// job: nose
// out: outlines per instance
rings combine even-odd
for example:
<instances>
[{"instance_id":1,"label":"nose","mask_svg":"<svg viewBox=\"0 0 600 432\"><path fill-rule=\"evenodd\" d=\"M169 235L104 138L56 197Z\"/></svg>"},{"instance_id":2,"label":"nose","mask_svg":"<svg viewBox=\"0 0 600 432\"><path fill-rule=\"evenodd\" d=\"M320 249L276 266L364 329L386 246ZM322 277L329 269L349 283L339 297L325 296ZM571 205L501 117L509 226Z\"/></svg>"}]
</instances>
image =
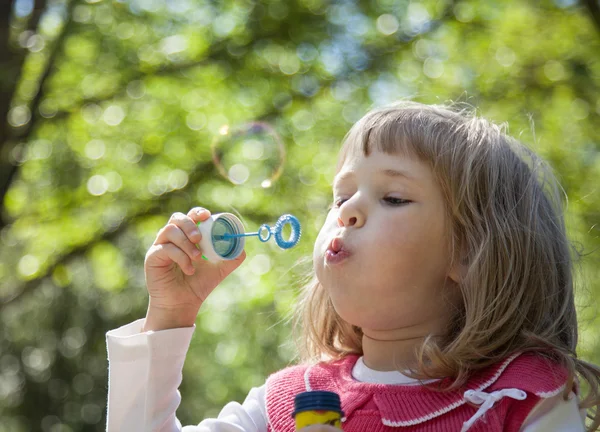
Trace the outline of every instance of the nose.
<instances>
[{"instance_id":1,"label":"nose","mask_svg":"<svg viewBox=\"0 0 600 432\"><path fill-rule=\"evenodd\" d=\"M341 227L349 227L351 226L356 228L364 225L365 217L362 211L359 207L357 202L352 202L349 200L344 203L340 208L338 220L338 225Z\"/></svg>"}]
</instances>

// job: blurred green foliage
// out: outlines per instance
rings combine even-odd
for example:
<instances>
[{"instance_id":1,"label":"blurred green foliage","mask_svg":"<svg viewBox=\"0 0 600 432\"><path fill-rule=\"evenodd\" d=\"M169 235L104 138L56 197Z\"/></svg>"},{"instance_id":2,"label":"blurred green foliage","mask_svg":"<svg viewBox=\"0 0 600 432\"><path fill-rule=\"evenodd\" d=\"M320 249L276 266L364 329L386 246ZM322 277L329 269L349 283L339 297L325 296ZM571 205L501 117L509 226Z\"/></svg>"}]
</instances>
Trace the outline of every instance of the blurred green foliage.
<instances>
[{"instance_id":1,"label":"blurred green foliage","mask_svg":"<svg viewBox=\"0 0 600 432\"><path fill-rule=\"evenodd\" d=\"M463 101L478 107L480 113L496 121L510 123L510 132L536 150L554 165L568 197L567 217L571 238L585 254L578 268L578 305L581 323L580 355L600 364L600 341L598 337L600 179L600 25L586 7L574 0L504 1L313 0L211 1L197 0L60 0L36 1L14 0L7 45L24 58L8 106L2 157L16 170L2 202L0 241L0 431L104 431L107 385L105 332L144 316L147 300L142 269L145 252L171 213L197 206L239 214L249 231L276 220L282 213L294 213L304 225L299 247L283 252L270 242L247 241L248 261L215 291L197 318L197 330L185 368L179 417L185 425L215 414L228 400L240 401L269 374L295 360L287 317L313 244L329 203L336 154L343 135L369 108L404 97L428 103ZM274 128L285 148L284 171L269 187L257 187L275 170L243 172L245 161L281 160L276 146L255 144L236 149L244 182L233 184L219 174L211 156L211 144L223 138L223 125L234 128L253 122L266 122ZM6 68L0 75L5 91L9 82ZM36 27L27 31L27 23L37 14Z\"/></svg>"}]
</instances>

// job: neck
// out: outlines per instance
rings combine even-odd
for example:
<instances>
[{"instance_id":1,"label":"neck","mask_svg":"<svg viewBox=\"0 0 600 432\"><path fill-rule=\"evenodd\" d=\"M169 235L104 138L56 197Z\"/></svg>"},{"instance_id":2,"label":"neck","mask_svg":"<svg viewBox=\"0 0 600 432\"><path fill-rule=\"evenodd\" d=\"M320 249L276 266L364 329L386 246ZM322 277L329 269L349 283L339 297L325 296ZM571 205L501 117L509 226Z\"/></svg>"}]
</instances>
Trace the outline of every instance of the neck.
<instances>
[{"instance_id":1,"label":"neck","mask_svg":"<svg viewBox=\"0 0 600 432\"><path fill-rule=\"evenodd\" d=\"M444 329L447 328L447 320L440 319L433 322L426 322L410 327L391 330L380 331L365 329L363 327L362 347L363 351L363 360L366 366L372 369L381 371L400 370L400 371L417 367L417 355L419 350L427 337L431 336L435 337L443 334Z\"/></svg>"},{"instance_id":2,"label":"neck","mask_svg":"<svg viewBox=\"0 0 600 432\"><path fill-rule=\"evenodd\" d=\"M362 343L363 353L363 360L366 366L372 369L381 371L398 370L404 370L415 367L417 363L417 353L419 349L426 337L420 336L392 339L380 339L363 333Z\"/></svg>"}]
</instances>

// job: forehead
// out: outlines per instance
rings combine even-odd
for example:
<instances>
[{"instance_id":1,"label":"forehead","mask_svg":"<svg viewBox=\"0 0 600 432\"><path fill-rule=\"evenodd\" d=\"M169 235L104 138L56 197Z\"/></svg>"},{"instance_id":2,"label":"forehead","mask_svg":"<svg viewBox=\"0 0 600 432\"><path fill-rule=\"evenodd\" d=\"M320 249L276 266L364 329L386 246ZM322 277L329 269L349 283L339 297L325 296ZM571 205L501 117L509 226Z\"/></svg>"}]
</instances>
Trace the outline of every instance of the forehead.
<instances>
[{"instance_id":1,"label":"forehead","mask_svg":"<svg viewBox=\"0 0 600 432\"><path fill-rule=\"evenodd\" d=\"M415 127L409 115L402 115L398 112L375 111L366 115L355 124L346 135L340 152L336 171L339 172L346 159L363 155L367 156L376 150L387 154L411 156L416 155L422 156L422 128Z\"/></svg>"},{"instance_id":2,"label":"forehead","mask_svg":"<svg viewBox=\"0 0 600 432\"><path fill-rule=\"evenodd\" d=\"M388 181L392 181L397 180L409 183L420 183L432 180L433 176L431 171L427 165L412 155L405 153L396 153L390 154L376 150L365 156L362 152L353 152L347 155L334 179L333 185L335 186L358 177L368 179L377 177L381 177Z\"/></svg>"}]
</instances>

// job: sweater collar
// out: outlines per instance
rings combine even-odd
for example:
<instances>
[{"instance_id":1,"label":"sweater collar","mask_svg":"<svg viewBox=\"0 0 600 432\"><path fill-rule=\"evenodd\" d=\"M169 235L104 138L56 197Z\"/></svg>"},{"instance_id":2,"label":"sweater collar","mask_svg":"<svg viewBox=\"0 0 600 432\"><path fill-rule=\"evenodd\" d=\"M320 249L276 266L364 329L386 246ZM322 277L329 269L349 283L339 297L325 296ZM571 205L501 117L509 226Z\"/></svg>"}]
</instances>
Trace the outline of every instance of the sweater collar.
<instances>
[{"instance_id":1,"label":"sweater collar","mask_svg":"<svg viewBox=\"0 0 600 432\"><path fill-rule=\"evenodd\" d=\"M432 379L422 381L412 378L397 370L389 371L378 371L370 368L364 363L364 359L361 355L352 368L352 376L358 381L365 383L395 385L420 385L424 382L429 383L440 380Z\"/></svg>"},{"instance_id":2,"label":"sweater collar","mask_svg":"<svg viewBox=\"0 0 600 432\"><path fill-rule=\"evenodd\" d=\"M348 356L338 362L333 368L324 365L318 364L308 368L305 373L305 382L307 390L324 390L331 389L332 380L341 398L342 408L346 417L350 417L356 409L361 407L371 398L382 415L382 422L388 426L409 426L419 424L444 414L461 406L467 402L463 397L465 391L470 390L481 391L492 385L512 361L521 354L515 354L498 364L474 373L465 386L457 390L444 392L432 391L439 383L448 384L447 380L441 380L437 383L413 386L374 384L356 381L352 376L352 369L359 357L355 355ZM328 371L319 371L330 375L326 378L322 373L311 374L314 368L324 368Z\"/></svg>"}]
</instances>

